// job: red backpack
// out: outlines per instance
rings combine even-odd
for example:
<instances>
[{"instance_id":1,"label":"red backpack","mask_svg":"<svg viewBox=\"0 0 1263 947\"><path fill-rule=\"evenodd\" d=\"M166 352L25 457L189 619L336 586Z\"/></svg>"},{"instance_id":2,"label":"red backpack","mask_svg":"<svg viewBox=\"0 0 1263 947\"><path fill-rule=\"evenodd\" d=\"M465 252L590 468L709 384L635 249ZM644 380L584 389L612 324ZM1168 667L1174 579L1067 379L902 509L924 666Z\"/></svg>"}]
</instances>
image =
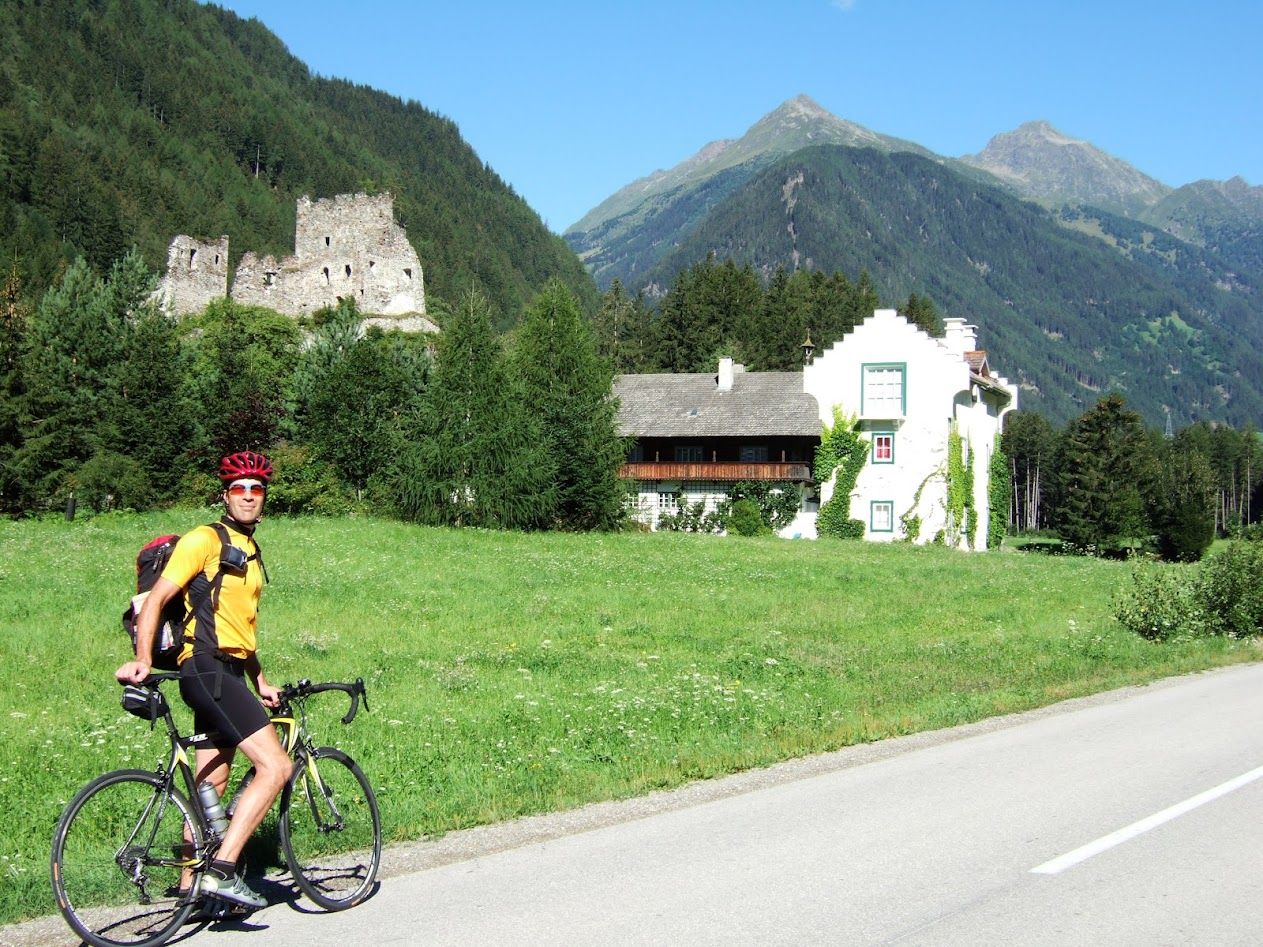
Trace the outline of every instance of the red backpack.
<instances>
[{"instance_id":1,"label":"red backpack","mask_svg":"<svg viewBox=\"0 0 1263 947\"><path fill-rule=\"evenodd\" d=\"M136 620L147 596L169 560L180 536L173 534L155 537L139 551L136 562L136 592L122 618L123 627L129 633L134 651L136 643ZM173 597L164 608L155 637L149 664L156 669L173 671L178 668L178 658L184 646L184 632L188 622L182 595Z\"/></svg>"}]
</instances>

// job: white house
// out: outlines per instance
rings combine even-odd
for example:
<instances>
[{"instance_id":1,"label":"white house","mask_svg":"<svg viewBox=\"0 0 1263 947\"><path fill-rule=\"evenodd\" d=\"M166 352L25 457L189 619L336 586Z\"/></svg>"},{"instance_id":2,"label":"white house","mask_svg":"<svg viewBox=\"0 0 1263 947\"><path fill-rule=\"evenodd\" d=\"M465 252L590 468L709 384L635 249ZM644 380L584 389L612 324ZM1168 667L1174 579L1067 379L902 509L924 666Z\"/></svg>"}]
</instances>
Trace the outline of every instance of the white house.
<instances>
[{"instance_id":1,"label":"white house","mask_svg":"<svg viewBox=\"0 0 1263 947\"><path fill-rule=\"evenodd\" d=\"M712 509L733 481L758 480L792 483L804 489L804 508L783 535L815 538L817 508L832 499L836 477L818 486L811 480L814 453L824 426L833 424L835 408L856 421L859 432L871 445L849 503L849 517L864 521L866 538L878 541L909 539L922 543L941 538L960 547L986 548L989 466L1005 414L1017 407L1017 387L992 372L985 352L977 349L975 329L960 319L946 319L944 339L935 339L892 310L879 310L798 372L747 373L730 359L722 359L717 374L620 375L615 381L621 433L636 440L622 476L637 483L630 497L640 519L653 526L662 514L675 511L678 496ZM972 467L974 525L955 520L948 503L948 454L954 435L960 439L962 461Z\"/></svg>"},{"instance_id":2,"label":"white house","mask_svg":"<svg viewBox=\"0 0 1263 947\"><path fill-rule=\"evenodd\" d=\"M859 475L850 500L850 516L866 523L866 538L879 541L908 538L927 543L941 534L948 542L967 548L972 531L974 548L985 549L989 514L989 467L1005 414L1017 408L1017 387L991 371L985 352L977 349L976 330L961 319L945 319L945 337L936 340L892 310L879 310L803 369L803 389L817 399L822 424L832 424L835 405L846 416L856 419L859 432L870 442L869 459ZM953 432L960 437L963 461L972 467L974 528L948 514L948 451ZM834 483L821 484L821 505L831 500Z\"/></svg>"}]
</instances>

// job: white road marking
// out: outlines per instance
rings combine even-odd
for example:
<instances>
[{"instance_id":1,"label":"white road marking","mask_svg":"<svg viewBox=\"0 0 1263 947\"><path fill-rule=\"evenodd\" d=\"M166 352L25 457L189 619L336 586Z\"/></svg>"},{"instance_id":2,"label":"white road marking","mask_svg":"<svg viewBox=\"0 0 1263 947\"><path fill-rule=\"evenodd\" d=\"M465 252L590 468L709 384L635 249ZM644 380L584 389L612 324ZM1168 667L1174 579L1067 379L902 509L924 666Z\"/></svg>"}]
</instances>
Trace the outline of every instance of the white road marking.
<instances>
[{"instance_id":1,"label":"white road marking","mask_svg":"<svg viewBox=\"0 0 1263 947\"><path fill-rule=\"evenodd\" d=\"M1123 828L1031 869L1031 873L1058 874L1082 862L1225 795L1263 777L1263 767L1259 767L1191 798Z\"/></svg>"}]
</instances>

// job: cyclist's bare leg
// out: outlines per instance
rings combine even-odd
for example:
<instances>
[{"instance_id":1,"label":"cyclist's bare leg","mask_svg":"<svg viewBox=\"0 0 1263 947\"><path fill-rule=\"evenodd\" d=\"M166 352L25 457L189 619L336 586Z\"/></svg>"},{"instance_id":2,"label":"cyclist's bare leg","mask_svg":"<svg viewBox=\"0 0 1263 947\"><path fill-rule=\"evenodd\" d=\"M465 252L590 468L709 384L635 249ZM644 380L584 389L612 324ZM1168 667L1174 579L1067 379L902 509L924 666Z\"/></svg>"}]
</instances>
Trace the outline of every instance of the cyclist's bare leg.
<instances>
[{"instance_id":1,"label":"cyclist's bare leg","mask_svg":"<svg viewBox=\"0 0 1263 947\"><path fill-rule=\"evenodd\" d=\"M199 747L196 752L196 783L209 782L214 786L218 795L222 798L225 792L229 778L232 760L235 754L235 748L205 748ZM183 869L179 888L185 892L191 884L192 869ZM192 839L189 831L186 827L185 838L191 852ZM194 804L199 804L195 798Z\"/></svg>"},{"instance_id":2,"label":"cyclist's bare leg","mask_svg":"<svg viewBox=\"0 0 1263 947\"><path fill-rule=\"evenodd\" d=\"M261 822L288 780L292 770L292 762L281 745L274 728L270 724L252 734L240 743L238 747L255 767L256 775L239 799L228 829L215 859L236 862L246 842ZM224 786L227 780L227 765L224 770ZM199 768L201 763L201 751L199 751Z\"/></svg>"}]
</instances>

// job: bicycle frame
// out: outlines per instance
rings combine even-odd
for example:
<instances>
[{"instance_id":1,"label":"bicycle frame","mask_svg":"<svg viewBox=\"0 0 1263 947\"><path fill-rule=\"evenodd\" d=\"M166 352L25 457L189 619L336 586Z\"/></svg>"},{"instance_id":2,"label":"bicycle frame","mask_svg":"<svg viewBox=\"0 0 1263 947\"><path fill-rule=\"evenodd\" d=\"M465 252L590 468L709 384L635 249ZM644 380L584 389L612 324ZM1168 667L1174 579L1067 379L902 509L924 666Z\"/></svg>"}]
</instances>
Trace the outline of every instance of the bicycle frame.
<instances>
[{"instance_id":1,"label":"bicycle frame","mask_svg":"<svg viewBox=\"0 0 1263 947\"><path fill-rule=\"evenodd\" d=\"M193 871L208 864L219 844L219 839L211 829L201 809L196 791L195 774L189 760L189 750L196 742L206 739L204 735L180 736L169 708L165 707L161 716L170 742L170 753L164 766L161 762L153 773L159 781L157 787L141 811L128 837L115 853L114 860L120 869L140 891L142 904L150 901L146 869L154 866ZM157 834L163 823L166 809L172 803L176 772L181 775L187 794L189 815L196 820L201 836L200 844L186 836L184 850L168 856L155 846ZM148 837L140 839L136 836L148 826ZM151 726L157 723L157 718L151 718Z\"/></svg>"}]
</instances>

